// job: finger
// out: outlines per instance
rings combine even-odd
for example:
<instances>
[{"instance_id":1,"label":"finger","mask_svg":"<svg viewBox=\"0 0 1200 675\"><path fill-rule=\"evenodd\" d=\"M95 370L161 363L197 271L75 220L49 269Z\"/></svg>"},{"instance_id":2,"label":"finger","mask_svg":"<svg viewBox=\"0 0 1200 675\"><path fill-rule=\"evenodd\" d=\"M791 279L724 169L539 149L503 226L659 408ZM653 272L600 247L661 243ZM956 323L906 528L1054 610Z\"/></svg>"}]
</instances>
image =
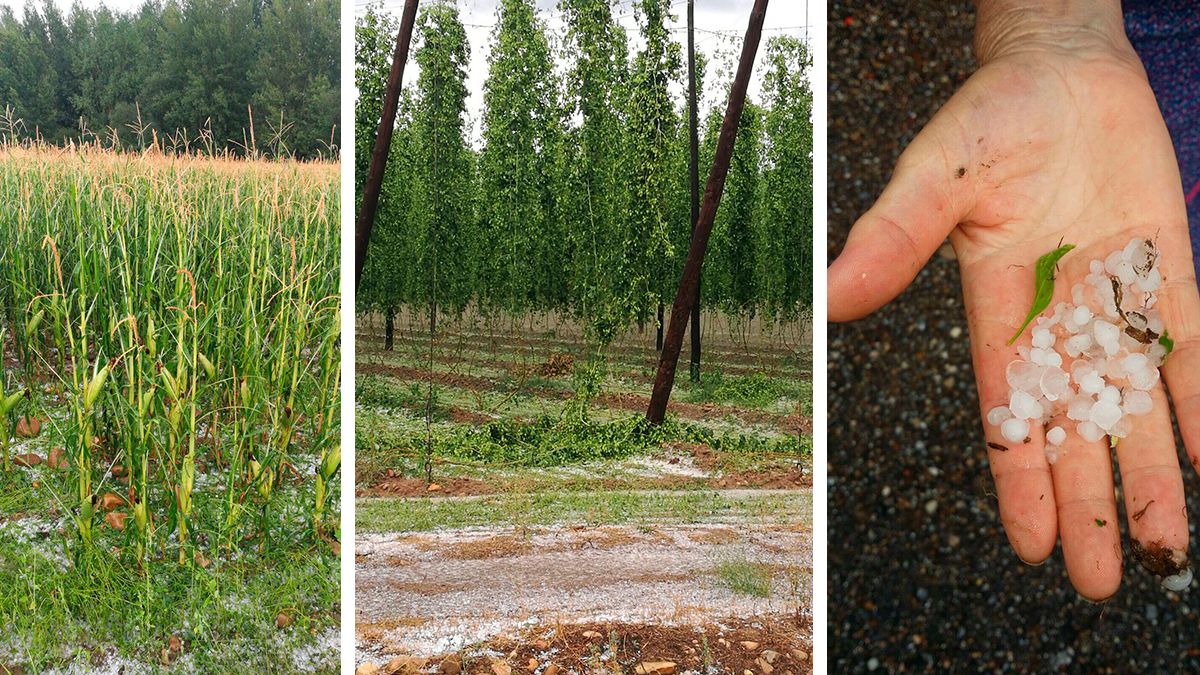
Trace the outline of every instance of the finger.
<instances>
[{"instance_id":1,"label":"finger","mask_svg":"<svg viewBox=\"0 0 1200 675\"><path fill-rule=\"evenodd\" d=\"M948 135L945 130L952 128L947 109L943 109L901 154L889 183L874 205L854 223L842 253L828 269L828 316L833 321L853 320L869 314L894 298L909 284L950 232L971 209L973 175L966 171L971 145Z\"/></svg>"},{"instance_id":2,"label":"finger","mask_svg":"<svg viewBox=\"0 0 1200 675\"><path fill-rule=\"evenodd\" d=\"M1178 245L1185 253L1180 260L1165 249L1162 263L1164 283L1158 304L1166 329L1174 343L1174 349L1167 357L1162 370L1189 459L1194 469L1200 472L1200 295L1197 290L1195 272L1186 253L1190 251L1187 240Z\"/></svg>"},{"instance_id":3,"label":"finger","mask_svg":"<svg viewBox=\"0 0 1200 675\"><path fill-rule=\"evenodd\" d=\"M1017 346L1005 344L1016 331L1027 308L1022 308L1033 291L1033 281L1016 260L995 260L963 265L962 277L974 372L978 390L986 440L1005 449L989 446L989 466L994 480L1001 519L1008 539L1018 557L1027 563L1036 564L1045 560L1052 552L1058 537L1057 511L1050 468L1044 453L1044 429L1034 420L1028 433L1030 443L1012 443L1003 439L999 428L987 423L986 415L993 407L1009 405L1009 388L1006 378L1006 369L1011 362L1019 358Z\"/></svg>"},{"instance_id":4,"label":"finger","mask_svg":"<svg viewBox=\"0 0 1200 675\"><path fill-rule=\"evenodd\" d=\"M1107 441L1088 442L1076 433L1069 433L1052 470L1058 513L1058 524L1062 542L1063 554L1070 580L1078 592L1087 599L1098 601L1112 596L1119 588L1122 570L1122 555L1114 492L1110 454ZM1056 420L1056 423L1066 424L1066 420Z\"/></svg>"},{"instance_id":5,"label":"finger","mask_svg":"<svg viewBox=\"0 0 1200 675\"><path fill-rule=\"evenodd\" d=\"M1188 528L1183 483L1168 410L1167 397L1161 387L1156 387L1151 393L1154 404L1152 412L1144 416L1131 418L1132 432L1118 442L1117 453L1133 557L1149 571L1160 576L1177 575L1187 564Z\"/></svg>"}]
</instances>

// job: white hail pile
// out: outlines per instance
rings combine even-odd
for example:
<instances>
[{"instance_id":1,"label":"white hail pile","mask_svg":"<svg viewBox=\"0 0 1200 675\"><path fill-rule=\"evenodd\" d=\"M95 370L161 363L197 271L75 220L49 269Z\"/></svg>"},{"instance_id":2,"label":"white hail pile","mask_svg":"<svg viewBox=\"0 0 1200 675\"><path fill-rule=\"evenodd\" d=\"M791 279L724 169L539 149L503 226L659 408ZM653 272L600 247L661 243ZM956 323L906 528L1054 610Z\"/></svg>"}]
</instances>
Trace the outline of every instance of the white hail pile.
<instances>
[{"instance_id":1,"label":"white hail pile","mask_svg":"<svg viewBox=\"0 0 1200 675\"><path fill-rule=\"evenodd\" d=\"M1032 347L1019 346L1020 358L1007 365L1006 376L1010 389L1009 405L994 408L987 413L988 424L1000 427L1001 435L1012 444L1027 441L1032 423L1046 425L1065 414L1066 419L1047 429L1045 451L1050 464L1056 462L1072 421L1079 436L1094 443L1107 435L1117 439L1128 435L1132 426L1131 417L1147 414L1154 407L1150 392L1159 381L1159 369L1168 350L1158 341L1165 328L1155 304L1162 281L1156 246L1148 240L1134 239L1123 249L1112 252L1105 260L1092 260L1085 283L1073 285L1070 303L1058 302L1051 314L1038 317L1032 327Z\"/></svg>"}]
</instances>

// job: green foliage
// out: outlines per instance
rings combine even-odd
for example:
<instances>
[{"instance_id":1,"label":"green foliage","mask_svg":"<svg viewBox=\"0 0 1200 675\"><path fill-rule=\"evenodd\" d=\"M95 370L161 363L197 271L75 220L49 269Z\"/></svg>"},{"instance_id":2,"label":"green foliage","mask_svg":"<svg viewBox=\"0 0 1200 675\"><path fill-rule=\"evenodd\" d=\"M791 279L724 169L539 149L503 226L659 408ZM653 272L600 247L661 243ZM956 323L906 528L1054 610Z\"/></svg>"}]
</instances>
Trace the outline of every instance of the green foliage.
<instances>
[{"instance_id":1,"label":"green foliage","mask_svg":"<svg viewBox=\"0 0 1200 675\"><path fill-rule=\"evenodd\" d=\"M1043 255L1037 260L1035 268L1035 290L1032 305L1024 321L1013 336L1008 340L1007 344L1011 345L1017 340L1028 325L1040 314L1048 308L1053 297L1055 276L1058 262L1064 256L1076 247L1072 244L1063 245L1048 253Z\"/></svg>"},{"instance_id":2,"label":"green foliage","mask_svg":"<svg viewBox=\"0 0 1200 675\"><path fill-rule=\"evenodd\" d=\"M692 385L686 394L686 400L697 402L720 402L759 408L767 407L786 397L793 398L800 398L802 394L799 384L772 378L760 372L756 372L750 375L726 375L718 369L708 371L700 383Z\"/></svg>"},{"instance_id":3,"label":"green foliage","mask_svg":"<svg viewBox=\"0 0 1200 675\"><path fill-rule=\"evenodd\" d=\"M479 264L477 289L484 307L515 310L556 305L565 295L561 241L563 231L557 198L561 194L558 159L564 133L558 86L545 27L535 14L533 0L501 0L489 61L489 74L484 86L483 145L479 160L480 200L480 243L485 247L475 256Z\"/></svg>"},{"instance_id":4,"label":"green foliage","mask_svg":"<svg viewBox=\"0 0 1200 675\"><path fill-rule=\"evenodd\" d=\"M108 144L144 148L155 142L176 149L244 152L249 148L277 155L294 155L307 158L329 154L339 119L338 3L328 0L186 0L162 4L148 3L135 12L114 12L106 8L89 9L77 2L66 17L48 0L41 5L29 4L20 20L8 8L0 9L0 112L7 110L24 132L56 144L68 139L103 140Z\"/></svg>"},{"instance_id":5,"label":"green foliage","mask_svg":"<svg viewBox=\"0 0 1200 675\"><path fill-rule=\"evenodd\" d=\"M425 6L415 59L422 75L405 86L358 308L391 313L406 305L455 311L473 305L483 316L559 310L579 318L599 349L673 297L690 239L686 99L676 93L683 75L680 48L664 26L670 6L666 0L635 1L640 48L633 54L610 0L558 0L565 29L558 52L533 0L502 0L492 36L478 151L468 143L463 103L467 44L454 4L442 1ZM763 58L763 101L748 103L742 118L733 164L704 268L705 302L737 317L760 316L769 321L792 322L809 315L812 302L812 94L806 77L812 61L800 39L784 36L768 41ZM375 132L396 29L394 19L371 7L357 22L357 180L361 185ZM723 105L710 119L707 147L714 145ZM434 41L428 34L434 25L445 28ZM702 182L712 160L701 159ZM562 78L554 61L564 62Z\"/></svg>"}]
</instances>

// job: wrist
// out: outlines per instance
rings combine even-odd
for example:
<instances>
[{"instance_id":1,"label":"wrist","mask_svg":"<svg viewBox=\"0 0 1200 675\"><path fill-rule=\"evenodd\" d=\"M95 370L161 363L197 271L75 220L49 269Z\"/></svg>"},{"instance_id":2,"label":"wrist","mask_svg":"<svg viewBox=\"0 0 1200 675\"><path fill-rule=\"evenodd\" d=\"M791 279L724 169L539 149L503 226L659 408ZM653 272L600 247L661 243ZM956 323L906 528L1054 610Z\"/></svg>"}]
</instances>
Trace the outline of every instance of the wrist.
<instances>
[{"instance_id":1,"label":"wrist","mask_svg":"<svg viewBox=\"0 0 1200 675\"><path fill-rule=\"evenodd\" d=\"M1002 57L1026 53L1065 53L1079 55L1106 55L1141 65L1125 35L1123 17L1119 0L976 0L977 17L974 44L976 59L981 66Z\"/></svg>"}]
</instances>

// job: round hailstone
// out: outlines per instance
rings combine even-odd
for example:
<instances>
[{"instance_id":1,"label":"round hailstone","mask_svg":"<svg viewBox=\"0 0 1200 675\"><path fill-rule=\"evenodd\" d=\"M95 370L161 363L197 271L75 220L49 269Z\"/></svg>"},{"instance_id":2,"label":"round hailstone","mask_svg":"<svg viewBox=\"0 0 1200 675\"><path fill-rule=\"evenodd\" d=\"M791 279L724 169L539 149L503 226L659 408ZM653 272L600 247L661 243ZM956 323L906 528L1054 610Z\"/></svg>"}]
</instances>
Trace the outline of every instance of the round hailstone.
<instances>
[{"instance_id":1,"label":"round hailstone","mask_svg":"<svg viewBox=\"0 0 1200 675\"><path fill-rule=\"evenodd\" d=\"M1007 420L1013 418L1013 414L1009 408L1005 406L999 406L991 409L987 414L987 419L988 423L994 426L998 426Z\"/></svg>"},{"instance_id":2,"label":"round hailstone","mask_svg":"<svg viewBox=\"0 0 1200 675\"><path fill-rule=\"evenodd\" d=\"M1065 346L1068 356L1073 358L1077 358L1094 345L1093 344L1092 337L1086 334L1076 334L1066 340Z\"/></svg>"},{"instance_id":3,"label":"round hailstone","mask_svg":"<svg viewBox=\"0 0 1200 675\"><path fill-rule=\"evenodd\" d=\"M1102 429L1108 431L1112 429L1122 417L1122 412L1118 404L1102 398L1093 405L1090 415L1090 421Z\"/></svg>"},{"instance_id":4,"label":"round hailstone","mask_svg":"<svg viewBox=\"0 0 1200 675\"><path fill-rule=\"evenodd\" d=\"M1047 367L1043 372L1040 385L1043 397L1051 401L1055 401L1069 396L1073 393L1070 386L1070 377L1061 368L1055 367Z\"/></svg>"},{"instance_id":5,"label":"round hailstone","mask_svg":"<svg viewBox=\"0 0 1200 675\"><path fill-rule=\"evenodd\" d=\"M1181 592L1187 589L1191 585L1193 578L1192 568L1188 567L1179 573L1163 578L1162 585L1165 589L1175 592Z\"/></svg>"},{"instance_id":6,"label":"round hailstone","mask_svg":"<svg viewBox=\"0 0 1200 675\"><path fill-rule=\"evenodd\" d=\"M1121 393L1119 389L1113 385L1106 385L1104 389L1100 393L1098 400L1116 404L1120 402L1121 398Z\"/></svg>"},{"instance_id":7,"label":"round hailstone","mask_svg":"<svg viewBox=\"0 0 1200 675\"><path fill-rule=\"evenodd\" d=\"M1013 418L1003 422L1000 427L1002 436L1008 441L1012 443L1023 443L1029 434L1029 424L1026 420Z\"/></svg>"},{"instance_id":8,"label":"round hailstone","mask_svg":"<svg viewBox=\"0 0 1200 675\"><path fill-rule=\"evenodd\" d=\"M1078 325L1085 326L1092 317L1092 311L1085 304L1077 303L1077 305L1072 312L1072 320Z\"/></svg>"},{"instance_id":9,"label":"round hailstone","mask_svg":"<svg viewBox=\"0 0 1200 675\"><path fill-rule=\"evenodd\" d=\"M1061 450L1060 446L1049 444L1045 446L1044 452L1047 461L1050 465L1054 465L1057 461L1060 455Z\"/></svg>"},{"instance_id":10,"label":"round hailstone","mask_svg":"<svg viewBox=\"0 0 1200 675\"><path fill-rule=\"evenodd\" d=\"M1062 445L1066 438L1066 431L1060 426L1055 426L1049 430L1046 435L1046 439L1048 443L1054 446Z\"/></svg>"},{"instance_id":11,"label":"round hailstone","mask_svg":"<svg viewBox=\"0 0 1200 675\"><path fill-rule=\"evenodd\" d=\"M1081 284L1075 284L1072 288L1071 294L1072 296L1072 302L1077 305L1085 305L1085 286ZM1083 322L1075 322L1082 325Z\"/></svg>"},{"instance_id":12,"label":"round hailstone","mask_svg":"<svg viewBox=\"0 0 1200 675\"><path fill-rule=\"evenodd\" d=\"M1104 430L1090 420L1079 423L1076 428L1081 437L1090 442L1096 442L1101 440L1105 435Z\"/></svg>"},{"instance_id":13,"label":"round hailstone","mask_svg":"<svg viewBox=\"0 0 1200 675\"><path fill-rule=\"evenodd\" d=\"M1105 349L1105 353L1109 356L1115 355L1119 349L1120 345L1120 338L1121 330L1115 325L1099 318L1093 325L1093 335L1096 343Z\"/></svg>"},{"instance_id":14,"label":"round hailstone","mask_svg":"<svg viewBox=\"0 0 1200 675\"><path fill-rule=\"evenodd\" d=\"M1010 387L1018 391L1031 392L1037 391L1040 386L1042 367L1026 361L1017 360L1010 363L1006 370L1006 379Z\"/></svg>"},{"instance_id":15,"label":"round hailstone","mask_svg":"<svg viewBox=\"0 0 1200 675\"><path fill-rule=\"evenodd\" d=\"M1104 267L1104 263L1099 260L1092 260L1089 264L1089 270L1092 275L1098 275L1103 273Z\"/></svg>"},{"instance_id":16,"label":"round hailstone","mask_svg":"<svg viewBox=\"0 0 1200 675\"><path fill-rule=\"evenodd\" d=\"M1048 328L1042 327L1037 327L1033 329L1032 342L1033 346L1044 350L1053 347L1056 339L1054 334Z\"/></svg>"},{"instance_id":17,"label":"round hailstone","mask_svg":"<svg viewBox=\"0 0 1200 675\"><path fill-rule=\"evenodd\" d=\"M1136 389L1145 391L1151 389L1158 381L1160 377L1158 369L1148 364L1146 367L1138 371L1130 372L1128 376L1129 383Z\"/></svg>"},{"instance_id":18,"label":"round hailstone","mask_svg":"<svg viewBox=\"0 0 1200 675\"><path fill-rule=\"evenodd\" d=\"M1031 394L1019 390L1011 392L1009 408L1015 418L1025 420L1042 417L1043 410L1039 402Z\"/></svg>"},{"instance_id":19,"label":"round hailstone","mask_svg":"<svg viewBox=\"0 0 1200 675\"><path fill-rule=\"evenodd\" d=\"M1123 285L1130 285L1138 278L1132 264L1128 261L1123 261L1118 263L1116 276Z\"/></svg>"},{"instance_id":20,"label":"round hailstone","mask_svg":"<svg viewBox=\"0 0 1200 675\"><path fill-rule=\"evenodd\" d=\"M1078 378L1079 392L1087 394L1098 394L1104 389L1105 385L1104 378L1094 371L1089 370Z\"/></svg>"},{"instance_id":21,"label":"round hailstone","mask_svg":"<svg viewBox=\"0 0 1200 675\"><path fill-rule=\"evenodd\" d=\"M1080 395L1071 400L1068 407L1068 418L1080 422L1086 421L1090 419L1091 409L1094 404L1094 400L1090 397L1085 395Z\"/></svg>"},{"instance_id":22,"label":"round hailstone","mask_svg":"<svg viewBox=\"0 0 1200 675\"><path fill-rule=\"evenodd\" d=\"M1125 413L1129 415L1142 415L1151 411L1153 407L1153 400L1148 392L1136 389L1125 393L1124 399L1122 407Z\"/></svg>"}]
</instances>

